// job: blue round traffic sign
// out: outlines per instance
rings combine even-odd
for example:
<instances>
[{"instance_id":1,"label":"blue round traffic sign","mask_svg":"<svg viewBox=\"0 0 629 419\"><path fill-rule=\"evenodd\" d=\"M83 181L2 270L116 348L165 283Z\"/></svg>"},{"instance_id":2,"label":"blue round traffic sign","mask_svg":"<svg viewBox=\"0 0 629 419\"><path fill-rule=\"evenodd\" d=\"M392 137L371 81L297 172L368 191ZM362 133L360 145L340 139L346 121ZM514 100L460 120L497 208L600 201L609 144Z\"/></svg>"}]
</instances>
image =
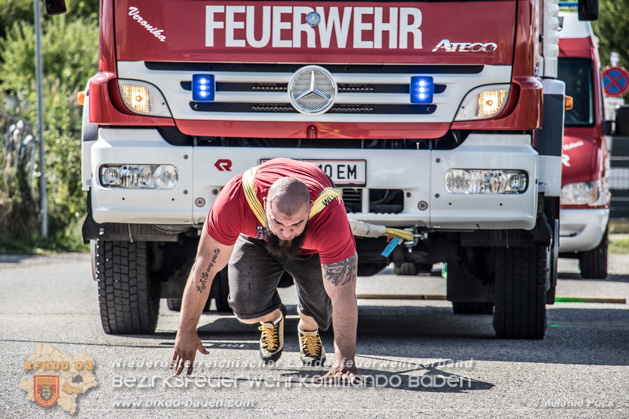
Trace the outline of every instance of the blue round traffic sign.
<instances>
[{"instance_id":1,"label":"blue round traffic sign","mask_svg":"<svg viewBox=\"0 0 629 419\"><path fill-rule=\"evenodd\" d=\"M607 96L620 97L626 94L629 89L629 73L622 67L612 66L614 67L607 67L602 73L602 80L604 92Z\"/></svg>"}]
</instances>

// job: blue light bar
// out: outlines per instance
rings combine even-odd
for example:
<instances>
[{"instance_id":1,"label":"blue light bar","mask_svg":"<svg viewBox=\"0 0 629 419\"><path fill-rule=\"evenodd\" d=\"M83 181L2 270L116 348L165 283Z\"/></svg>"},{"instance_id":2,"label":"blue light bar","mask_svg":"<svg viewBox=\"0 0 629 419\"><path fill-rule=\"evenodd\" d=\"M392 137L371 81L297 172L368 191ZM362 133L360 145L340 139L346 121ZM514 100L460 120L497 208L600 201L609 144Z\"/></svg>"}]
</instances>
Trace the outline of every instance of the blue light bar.
<instances>
[{"instance_id":1,"label":"blue light bar","mask_svg":"<svg viewBox=\"0 0 629 419\"><path fill-rule=\"evenodd\" d=\"M215 95L215 79L214 75L206 74L194 74L192 80L192 95L193 101L200 101L205 102L214 101Z\"/></svg>"},{"instance_id":2,"label":"blue light bar","mask_svg":"<svg viewBox=\"0 0 629 419\"><path fill-rule=\"evenodd\" d=\"M410 91L410 95L411 103L420 104L429 104L433 102L434 85L432 77L420 76L411 76Z\"/></svg>"}]
</instances>

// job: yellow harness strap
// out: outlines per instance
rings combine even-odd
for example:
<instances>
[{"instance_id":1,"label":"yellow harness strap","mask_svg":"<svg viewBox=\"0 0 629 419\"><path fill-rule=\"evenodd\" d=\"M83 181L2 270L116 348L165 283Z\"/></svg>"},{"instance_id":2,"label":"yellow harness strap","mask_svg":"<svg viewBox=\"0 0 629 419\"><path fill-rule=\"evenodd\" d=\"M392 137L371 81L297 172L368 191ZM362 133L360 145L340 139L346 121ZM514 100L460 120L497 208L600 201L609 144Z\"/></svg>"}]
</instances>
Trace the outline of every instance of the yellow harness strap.
<instances>
[{"instance_id":1,"label":"yellow harness strap","mask_svg":"<svg viewBox=\"0 0 629 419\"><path fill-rule=\"evenodd\" d=\"M242 184L246 199L249 205L259 222L266 228L266 213L262 205L255 194L254 179L259 166L251 168L243 173L242 180ZM310 219L320 212L336 197L338 197L342 201L340 190L330 187L324 189L313 203L310 211L309 218Z\"/></svg>"},{"instance_id":2,"label":"yellow harness strap","mask_svg":"<svg viewBox=\"0 0 629 419\"><path fill-rule=\"evenodd\" d=\"M243 173L242 180L242 184L246 199L251 209L262 226L266 227L266 214L261 203L259 201L255 193L255 189L253 180L257 171L258 166L251 168Z\"/></svg>"}]
</instances>

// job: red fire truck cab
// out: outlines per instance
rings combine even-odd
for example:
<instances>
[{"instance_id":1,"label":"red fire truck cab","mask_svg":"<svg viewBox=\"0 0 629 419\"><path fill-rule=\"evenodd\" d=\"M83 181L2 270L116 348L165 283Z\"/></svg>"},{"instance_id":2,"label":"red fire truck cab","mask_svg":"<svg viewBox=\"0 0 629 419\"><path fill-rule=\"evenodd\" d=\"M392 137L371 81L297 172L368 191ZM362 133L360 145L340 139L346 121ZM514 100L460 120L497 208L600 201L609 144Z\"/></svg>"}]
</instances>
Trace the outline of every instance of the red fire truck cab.
<instances>
[{"instance_id":1,"label":"red fire truck cab","mask_svg":"<svg viewBox=\"0 0 629 419\"><path fill-rule=\"evenodd\" d=\"M578 21L576 13L563 13L563 28L560 32L559 49L558 76L566 85L566 96L572 98L573 105L571 109L566 110L562 158L562 188L560 216L560 255L579 258L581 273L584 278L601 279L607 277L608 249L608 225L610 209L609 174L609 157L607 136L608 125L605 121L604 105L600 75L600 66L597 49L597 41L588 22Z\"/></svg>"}]
</instances>

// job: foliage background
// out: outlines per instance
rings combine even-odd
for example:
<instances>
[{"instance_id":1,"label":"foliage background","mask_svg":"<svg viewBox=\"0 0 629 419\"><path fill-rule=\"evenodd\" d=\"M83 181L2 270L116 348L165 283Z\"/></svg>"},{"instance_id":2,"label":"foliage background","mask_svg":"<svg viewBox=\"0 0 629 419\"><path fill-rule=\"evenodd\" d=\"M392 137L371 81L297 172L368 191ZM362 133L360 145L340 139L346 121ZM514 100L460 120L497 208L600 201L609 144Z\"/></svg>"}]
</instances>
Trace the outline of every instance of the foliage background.
<instances>
[{"instance_id":1,"label":"foliage background","mask_svg":"<svg viewBox=\"0 0 629 419\"><path fill-rule=\"evenodd\" d=\"M25 167L8 167L7 160L19 161L15 155L10 158L6 145L0 150L0 248L15 247L15 243L21 243L28 247L41 247L57 250L81 250L80 226L85 213L85 196L80 184L81 152L81 122L82 108L76 101L77 92L85 88L86 81L98 70L98 0L90 2L67 0L68 11L66 15L48 17L42 12L42 31L44 110L45 166L48 190L49 241L39 239L39 199L37 188L30 188L20 179L27 175L19 172ZM18 108L7 109L7 99L1 109L4 119L24 120L36 135L37 107L35 65L34 4L32 0L0 0L0 97L17 97Z\"/></svg>"},{"instance_id":2,"label":"foliage background","mask_svg":"<svg viewBox=\"0 0 629 419\"><path fill-rule=\"evenodd\" d=\"M614 51L620 53L619 65L629 69L629 0L599 0L599 17L598 21L592 22L593 29L599 38L599 51L601 60L601 64L604 68L609 65L610 52Z\"/></svg>"},{"instance_id":3,"label":"foliage background","mask_svg":"<svg viewBox=\"0 0 629 419\"><path fill-rule=\"evenodd\" d=\"M46 17L42 1L42 24L43 42L46 172L48 184L49 231L50 239L43 242L39 236L39 199L36 186L29 185L26 165L22 164L5 135L7 127L19 119L25 121L25 130L37 131L34 123L37 119L35 75L35 54L33 2L42 0L0 0L0 126L3 130L4 147L0 146L0 254L7 251L28 252L38 247L56 250L72 250L83 249L79 230L85 213L85 195L80 186L81 108L76 101L76 93L84 88L86 82L97 71L99 0L67 0L68 13L61 16ZM600 40L600 53L603 65L607 65L611 51L618 51L621 65L629 69L629 0L600 0L600 19L592 24ZM7 106L9 97L18 98L19 105L15 108ZM29 146L35 150L37 138Z\"/></svg>"}]
</instances>

